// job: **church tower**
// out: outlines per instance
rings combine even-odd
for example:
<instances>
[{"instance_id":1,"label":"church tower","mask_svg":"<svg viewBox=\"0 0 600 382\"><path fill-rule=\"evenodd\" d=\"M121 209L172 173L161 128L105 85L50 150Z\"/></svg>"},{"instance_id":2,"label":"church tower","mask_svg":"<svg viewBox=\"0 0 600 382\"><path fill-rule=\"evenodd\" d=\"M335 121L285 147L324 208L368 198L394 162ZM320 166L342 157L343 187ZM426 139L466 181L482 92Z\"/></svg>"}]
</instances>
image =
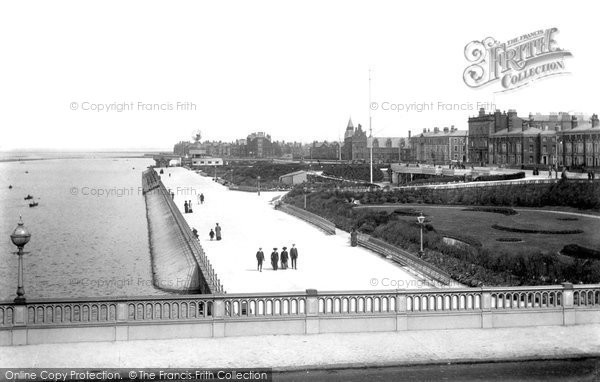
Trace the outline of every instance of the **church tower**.
<instances>
[{"instance_id":1,"label":"church tower","mask_svg":"<svg viewBox=\"0 0 600 382\"><path fill-rule=\"evenodd\" d=\"M345 134L344 135L344 140L353 136L354 132L354 127L351 118L350 118L348 122L348 123Z\"/></svg>"}]
</instances>

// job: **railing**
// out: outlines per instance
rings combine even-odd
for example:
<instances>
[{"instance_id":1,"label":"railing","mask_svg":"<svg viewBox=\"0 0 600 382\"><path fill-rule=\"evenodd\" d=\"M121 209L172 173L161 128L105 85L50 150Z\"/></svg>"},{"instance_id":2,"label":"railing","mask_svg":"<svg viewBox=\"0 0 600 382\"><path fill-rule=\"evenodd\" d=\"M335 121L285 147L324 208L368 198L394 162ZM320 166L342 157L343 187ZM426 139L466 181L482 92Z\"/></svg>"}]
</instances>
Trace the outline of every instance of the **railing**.
<instances>
[{"instance_id":1,"label":"railing","mask_svg":"<svg viewBox=\"0 0 600 382\"><path fill-rule=\"evenodd\" d=\"M186 241L191 247L191 251L196 259L203 275L212 293L223 293L224 290L219 279L203 249L180 211L175 204L165 187L161 182L159 186L167 204L179 227L184 236Z\"/></svg>"},{"instance_id":2,"label":"railing","mask_svg":"<svg viewBox=\"0 0 600 382\"><path fill-rule=\"evenodd\" d=\"M16 311L21 308L25 314L21 318L21 326L41 327L48 326L65 326L69 327L146 323L211 321L216 319L225 320L251 319L256 320L305 318L311 316L322 317L339 316L352 317L407 314L434 314L442 312L463 313L483 312L552 311L568 309L581 310L595 309L600 310L600 285L577 285L566 284L550 286L466 288L408 290L348 291L316 291L275 293L156 296L128 298L64 299L53 301L49 299L29 302L23 305L6 302L0 303L0 330L8 329L16 325Z\"/></svg>"},{"instance_id":3,"label":"railing","mask_svg":"<svg viewBox=\"0 0 600 382\"><path fill-rule=\"evenodd\" d=\"M322 315L352 315L375 314L395 314L398 306L397 302L398 292L349 292L327 293L326 295L318 297L318 312Z\"/></svg>"},{"instance_id":4,"label":"railing","mask_svg":"<svg viewBox=\"0 0 600 382\"><path fill-rule=\"evenodd\" d=\"M268 295L241 296L228 298L224 300L224 316L229 318L260 317L264 318L273 317L300 317L306 315L306 296L301 294L272 294Z\"/></svg>"},{"instance_id":5,"label":"railing","mask_svg":"<svg viewBox=\"0 0 600 382\"><path fill-rule=\"evenodd\" d=\"M573 302L574 306L579 307L600 307L600 291L598 288L576 285L573 295Z\"/></svg>"},{"instance_id":6,"label":"railing","mask_svg":"<svg viewBox=\"0 0 600 382\"><path fill-rule=\"evenodd\" d=\"M404 250L369 235L360 233L358 236L358 244L377 253L381 254L385 256L390 256L394 261L411 268L429 278L442 285L452 285L457 283L448 274L434 266Z\"/></svg>"},{"instance_id":7,"label":"railing","mask_svg":"<svg viewBox=\"0 0 600 382\"><path fill-rule=\"evenodd\" d=\"M335 225L328 220L310 212L288 204L284 203L279 203L277 208L289 214L300 218L316 226L324 231L328 234L335 235Z\"/></svg>"}]
</instances>

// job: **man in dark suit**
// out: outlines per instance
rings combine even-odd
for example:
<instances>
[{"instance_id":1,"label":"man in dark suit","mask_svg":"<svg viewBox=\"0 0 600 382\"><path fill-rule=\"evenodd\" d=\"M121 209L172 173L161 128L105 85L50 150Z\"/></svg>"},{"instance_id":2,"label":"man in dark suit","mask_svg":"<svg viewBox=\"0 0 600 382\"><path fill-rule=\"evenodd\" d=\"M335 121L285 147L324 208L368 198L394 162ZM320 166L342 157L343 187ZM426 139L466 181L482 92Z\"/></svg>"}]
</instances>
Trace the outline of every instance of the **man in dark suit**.
<instances>
[{"instance_id":1,"label":"man in dark suit","mask_svg":"<svg viewBox=\"0 0 600 382\"><path fill-rule=\"evenodd\" d=\"M296 267L298 255L297 247L296 249L295 244L292 244L292 248L290 250L291 265L293 269L297 269Z\"/></svg>"},{"instance_id":2,"label":"man in dark suit","mask_svg":"<svg viewBox=\"0 0 600 382\"><path fill-rule=\"evenodd\" d=\"M259 250L256 254L257 264L257 271L258 269L261 273L262 271L262 265L265 258L261 247Z\"/></svg>"}]
</instances>

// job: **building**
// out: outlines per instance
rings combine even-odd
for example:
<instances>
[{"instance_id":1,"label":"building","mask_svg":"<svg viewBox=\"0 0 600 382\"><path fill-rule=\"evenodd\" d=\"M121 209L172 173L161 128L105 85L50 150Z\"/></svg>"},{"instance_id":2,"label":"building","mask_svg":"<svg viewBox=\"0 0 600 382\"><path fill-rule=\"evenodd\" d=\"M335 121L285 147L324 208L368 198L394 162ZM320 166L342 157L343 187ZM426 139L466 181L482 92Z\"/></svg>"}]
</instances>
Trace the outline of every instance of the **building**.
<instances>
[{"instance_id":1,"label":"building","mask_svg":"<svg viewBox=\"0 0 600 382\"><path fill-rule=\"evenodd\" d=\"M303 183L307 181L307 173L308 172L300 170L302 171L298 171L286 174L279 177L279 182L286 184L289 184L294 185Z\"/></svg>"},{"instance_id":2,"label":"building","mask_svg":"<svg viewBox=\"0 0 600 382\"><path fill-rule=\"evenodd\" d=\"M402 150L406 145L406 139L398 137L375 137L367 139L367 149L370 149L372 143L373 151L373 161L379 163L385 163L400 162L402 155Z\"/></svg>"},{"instance_id":3,"label":"building","mask_svg":"<svg viewBox=\"0 0 600 382\"><path fill-rule=\"evenodd\" d=\"M344 141L342 149L342 159L350 161L369 162L371 157L371 144L373 151L373 161L379 163L388 163L400 161L403 149L407 147L407 139L398 137L376 137L368 138L366 132L362 130L362 126L360 124L355 128L350 118L344 136ZM406 152L403 154L406 156Z\"/></svg>"},{"instance_id":4,"label":"building","mask_svg":"<svg viewBox=\"0 0 600 382\"><path fill-rule=\"evenodd\" d=\"M188 156L190 146L192 146L192 143L188 141L180 141L180 142L174 145L173 152L176 155L180 155L178 156L184 157Z\"/></svg>"},{"instance_id":5,"label":"building","mask_svg":"<svg viewBox=\"0 0 600 382\"><path fill-rule=\"evenodd\" d=\"M435 126L432 132L429 128L424 128L422 133L414 136L410 139L410 143L412 150L411 156L415 160L419 162L437 164L445 164L453 162L466 162L469 157L469 138L467 130L459 130L452 125L451 127L445 127L441 129Z\"/></svg>"},{"instance_id":6,"label":"building","mask_svg":"<svg viewBox=\"0 0 600 382\"><path fill-rule=\"evenodd\" d=\"M370 161L370 156L367 147L367 137L366 132L362 130L362 126L360 124L355 128L350 118L344 135L344 142L342 152L342 159L350 161Z\"/></svg>"},{"instance_id":7,"label":"building","mask_svg":"<svg viewBox=\"0 0 600 382\"><path fill-rule=\"evenodd\" d=\"M206 149L197 144L198 147L192 148L189 149L189 156L191 160L191 166L195 167L196 166L223 166L223 159L215 157L208 155Z\"/></svg>"},{"instance_id":8,"label":"building","mask_svg":"<svg viewBox=\"0 0 600 382\"><path fill-rule=\"evenodd\" d=\"M325 141L321 142L314 141L310 148L310 159L335 160L340 159L341 151L341 145L337 142L329 142Z\"/></svg>"},{"instance_id":9,"label":"building","mask_svg":"<svg viewBox=\"0 0 600 382\"><path fill-rule=\"evenodd\" d=\"M484 110L480 109L478 117L469 118L469 147L471 151L475 150L476 154L471 153L470 159L476 163L505 166L542 166L553 165L573 167L599 167L600 155L599 149L600 125L596 113L590 117L580 114L559 113L541 114L531 114L526 118L518 117L516 111L512 110L502 113L497 110L493 113L485 114ZM487 142L483 144L483 137L487 131L488 136ZM487 153L483 150L487 147Z\"/></svg>"},{"instance_id":10,"label":"building","mask_svg":"<svg viewBox=\"0 0 600 382\"><path fill-rule=\"evenodd\" d=\"M257 132L251 134L247 136L246 152L249 157L260 158L265 158L273 156L273 146L271 140L271 136L263 132Z\"/></svg>"}]
</instances>

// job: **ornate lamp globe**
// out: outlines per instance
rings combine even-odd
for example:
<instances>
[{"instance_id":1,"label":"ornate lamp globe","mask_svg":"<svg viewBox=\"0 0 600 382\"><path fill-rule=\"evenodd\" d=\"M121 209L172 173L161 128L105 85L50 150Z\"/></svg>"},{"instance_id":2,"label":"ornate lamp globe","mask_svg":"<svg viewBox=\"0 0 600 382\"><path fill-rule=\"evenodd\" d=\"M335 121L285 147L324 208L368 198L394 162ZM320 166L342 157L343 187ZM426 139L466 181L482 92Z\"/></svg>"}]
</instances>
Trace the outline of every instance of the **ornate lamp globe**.
<instances>
[{"instance_id":1,"label":"ornate lamp globe","mask_svg":"<svg viewBox=\"0 0 600 382\"><path fill-rule=\"evenodd\" d=\"M418 217L417 218L419 224L423 224L425 220L425 218L422 214Z\"/></svg>"},{"instance_id":2,"label":"ornate lamp globe","mask_svg":"<svg viewBox=\"0 0 600 382\"><path fill-rule=\"evenodd\" d=\"M24 247L29 241L31 237L31 234L24 225L21 217L18 225L10 236L12 243L16 246L20 248Z\"/></svg>"}]
</instances>

